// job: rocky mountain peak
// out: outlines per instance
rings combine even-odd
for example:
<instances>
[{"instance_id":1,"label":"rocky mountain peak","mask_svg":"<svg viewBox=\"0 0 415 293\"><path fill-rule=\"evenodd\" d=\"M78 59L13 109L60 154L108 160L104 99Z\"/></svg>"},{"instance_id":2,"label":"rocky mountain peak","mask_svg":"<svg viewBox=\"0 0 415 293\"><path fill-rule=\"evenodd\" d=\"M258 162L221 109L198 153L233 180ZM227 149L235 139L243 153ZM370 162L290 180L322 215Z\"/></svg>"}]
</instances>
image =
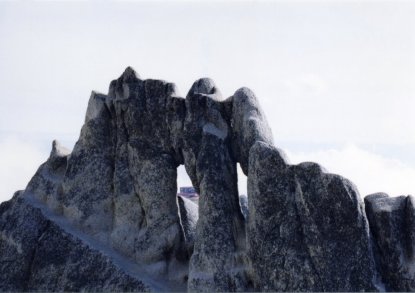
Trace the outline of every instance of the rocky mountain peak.
<instances>
[{"instance_id":1,"label":"rocky mountain peak","mask_svg":"<svg viewBox=\"0 0 415 293\"><path fill-rule=\"evenodd\" d=\"M4 291L323 291L408 291L415 290L414 256L415 238L415 213L413 196L390 198L386 194L367 196L363 202L355 186L348 180L338 175L328 173L316 163L290 164L282 151L274 145L272 133L257 97L249 88L241 88L225 100L212 79L204 78L195 81L185 98L180 97L173 82L142 78L129 66L120 77L112 81L107 95L92 91L79 138L71 153L54 140L50 156L39 168L24 191L17 192L11 200L0 204L0 289ZM177 168L184 165L195 189L199 194L199 205L177 195ZM248 177L248 195L242 197L238 191L237 163Z\"/></svg>"}]
</instances>

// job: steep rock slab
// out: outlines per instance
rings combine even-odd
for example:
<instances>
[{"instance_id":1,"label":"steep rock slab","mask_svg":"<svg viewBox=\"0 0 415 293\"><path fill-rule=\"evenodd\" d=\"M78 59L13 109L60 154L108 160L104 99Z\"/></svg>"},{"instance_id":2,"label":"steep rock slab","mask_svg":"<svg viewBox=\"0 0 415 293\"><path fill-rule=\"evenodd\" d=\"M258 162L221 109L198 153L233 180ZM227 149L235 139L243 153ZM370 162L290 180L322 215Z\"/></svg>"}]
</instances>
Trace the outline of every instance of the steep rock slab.
<instances>
[{"instance_id":1,"label":"steep rock slab","mask_svg":"<svg viewBox=\"0 0 415 293\"><path fill-rule=\"evenodd\" d=\"M68 160L68 164L62 185L62 191L63 195L61 198L63 209L63 215L81 228L89 234L92 235L101 241L107 244L112 225L112 214L114 159L114 133L110 113L105 105L107 96L93 92L89 101L85 122L82 128L80 136Z\"/></svg>"},{"instance_id":2,"label":"steep rock slab","mask_svg":"<svg viewBox=\"0 0 415 293\"><path fill-rule=\"evenodd\" d=\"M42 210L46 211L47 207L40 208L42 204L35 204L36 200L21 192L15 195L13 199L0 205L0 273L0 291L7 291L134 291L165 290L165 287L150 278L144 273L140 274L127 272L122 265L128 266L128 262L116 264L111 253L105 252L99 250L100 245L88 243L81 239L76 229L69 232L55 221L46 216Z\"/></svg>"},{"instance_id":3,"label":"steep rock slab","mask_svg":"<svg viewBox=\"0 0 415 293\"><path fill-rule=\"evenodd\" d=\"M415 291L415 207L414 209L415 200L413 196L408 196L390 197L386 194L382 193L377 193L365 197L365 205L368 218L376 249L376 254L380 267L381 276L387 290L390 291Z\"/></svg>"},{"instance_id":4,"label":"steep rock slab","mask_svg":"<svg viewBox=\"0 0 415 293\"><path fill-rule=\"evenodd\" d=\"M208 79L202 79L195 82L186 98L186 117L184 125L184 156L186 169L194 185L199 192L199 219L197 224L194 251L190 261L188 288L191 291L246 291L246 279L243 267L243 254L245 247L244 219L239 206L237 183L236 163L231 155L229 139L230 139L230 131L225 112L225 105L221 101L221 97L213 82Z\"/></svg>"},{"instance_id":5,"label":"steep rock slab","mask_svg":"<svg viewBox=\"0 0 415 293\"><path fill-rule=\"evenodd\" d=\"M248 243L248 254L251 264L251 274L255 289L259 291L356 291L376 289L372 283L376 275L372 256L368 225L363 207L356 190L350 182L336 175L324 173L317 164L307 163L296 165L287 165L278 149L259 141L251 148L249 166L248 184L249 206Z\"/></svg>"},{"instance_id":6,"label":"steep rock slab","mask_svg":"<svg viewBox=\"0 0 415 293\"><path fill-rule=\"evenodd\" d=\"M113 188L113 217L112 230L110 236L110 243L116 249L126 254L135 258L136 245L136 241L145 220L144 210L141 205L140 200L135 191L134 186L134 181L130 171L131 170L129 159L128 129L123 118L124 112L128 107L130 102L123 95L123 87L132 95L135 85L140 82L138 77L133 69L127 68L123 74L118 79L111 82L109 92L105 104L110 112L113 130L115 134L114 161ZM118 98L117 102L113 101Z\"/></svg>"},{"instance_id":7,"label":"steep rock slab","mask_svg":"<svg viewBox=\"0 0 415 293\"><path fill-rule=\"evenodd\" d=\"M159 273L167 273L168 260L176 258L180 260L186 260L182 243L184 238L180 223L179 214L176 200L177 184L177 165L176 154L170 141L171 136L167 118L169 100L175 96L175 88L173 84L157 80L140 80L131 68L128 68L118 80L112 82L110 87L108 104L115 122L117 136L115 153L116 161L114 179L116 194L114 202L117 212L112 242L119 246L124 245L123 240L128 239L127 243L133 243L134 250L134 257L139 261L155 264ZM136 196L138 205L133 209L125 204L125 200ZM137 222L131 222L125 215L132 214ZM126 222L132 226L130 231L125 230Z\"/></svg>"}]
</instances>

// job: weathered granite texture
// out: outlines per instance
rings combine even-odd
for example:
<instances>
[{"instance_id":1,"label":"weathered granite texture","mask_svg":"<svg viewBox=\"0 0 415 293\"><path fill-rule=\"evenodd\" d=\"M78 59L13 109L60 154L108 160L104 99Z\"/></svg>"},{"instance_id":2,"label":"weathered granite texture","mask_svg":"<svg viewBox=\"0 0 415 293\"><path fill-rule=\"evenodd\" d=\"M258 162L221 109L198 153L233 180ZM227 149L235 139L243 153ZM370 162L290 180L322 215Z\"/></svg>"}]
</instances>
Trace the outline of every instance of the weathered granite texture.
<instances>
[{"instance_id":1,"label":"weathered granite texture","mask_svg":"<svg viewBox=\"0 0 415 293\"><path fill-rule=\"evenodd\" d=\"M413 197L390 198L383 196L366 197L366 209L356 189L351 182L337 175L327 173L316 163L289 164L282 152L273 145L272 133L255 95L248 88L241 88L225 99L211 79L203 78L194 82L185 99L178 95L174 84L158 80L142 80L130 66L119 78L111 82L108 94L92 93L79 139L71 153L54 141L49 159L41 165L25 190L0 206L0 291L212 291L343 291L414 290L413 249L415 244ZM177 197L177 168L183 164L200 197L198 206L185 198ZM248 177L248 196L240 196L237 187L237 163Z\"/></svg>"},{"instance_id":2,"label":"weathered granite texture","mask_svg":"<svg viewBox=\"0 0 415 293\"><path fill-rule=\"evenodd\" d=\"M196 230L196 226L199 216L198 205L190 200L182 196L178 196L178 200L179 212L181 222L185 238L186 248L189 258L192 254L194 245Z\"/></svg>"},{"instance_id":3,"label":"weathered granite texture","mask_svg":"<svg viewBox=\"0 0 415 293\"><path fill-rule=\"evenodd\" d=\"M267 142L265 143L273 144L273 140L272 133L257 99L253 92L247 88L241 88L235 92L232 98L232 142L231 142L234 155L240 164L245 175L248 175L249 153L252 146L258 141Z\"/></svg>"},{"instance_id":4,"label":"weathered granite texture","mask_svg":"<svg viewBox=\"0 0 415 293\"><path fill-rule=\"evenodd\" d=\"M243 265L241 255L245 245L244 236L245 230L243 216L240 209L237 182L236 161L232 158L229 141L231 133L226 114L226 104L212 81L208 79L202 79L195 82L189 92L186 99L186 115L184 125L184 162L194 185L200 194L199 203L199 217L196 230L194 250L190 260L188 289L192 291L226 291L237 290L241 291L246 288L244 271L239 269Z\"/></svg>"},{"instance_id":5,"label":"weathered granite texture","mask_svg":"<svg viewBox=\"0 0 415 293\"><path fill-rule=\"evenodd\" d=\"M408 196L390 197L386 194L382 193L368 195L365 199L366 210L375 245L375 255L379 264L383 283L388 291L415 291L415 206L414 208L415 200L413 196Z\"/></svg>"},{"instance_id":6,"label":"weathered granite texture","mask_svg":"<svg viewBox=\"0 0 415 293\"><path fill-rule=\"evenodd\" d=\"M340 176L326 173L316 163L304 163L297 165L288 165L278 149L264 142L257 142L251 149L250 154L248 183L249 205L248 241L249 245L248 253L251 264L251 272L255 290L263 291L372 291L376 289L372 282L376 276L370 241L369 229L363 205L354 186L348 181Z\"/></svg>"},{"instance_id":7,"label":"weathered granite texture","mask_svg":"<svg viewBox=\"0 0 415 293\"><path fill-rule=\"evenodd\" d=\"M62 181L66 171L67 161L70 153L71 152L59 144L55 139L52 144L52 148L49 159L39 167L37 171L30 181L25 191L32 193L35 198L47 204L51 210L61 211L61 200L62 190L61 185L56 183Z\"/></svg>"},{"instance_id":8,"label":"weathered granite texture","mask_svg":"<svg viewBox=\"0 0 415 293\"><path fill-rule=\"evenodd\" d=\"M1 218L0 225L0 243L1 259L0 290L5 291L150 291L167 289L166 285L148 276L139 270L132 268L135 264L130 261L123 260L120 256L108 256L109 250L104 249L97 243L88 240L87 236L83 236L79 231L68 229L64 219L52 216L49 212L42 210L42 205L36 206L36 200L25 196L23 192L17 192L12 200L1 204L0 209ZM128 264L130 268L126 269Z\"/></svg>"}]
</instances>

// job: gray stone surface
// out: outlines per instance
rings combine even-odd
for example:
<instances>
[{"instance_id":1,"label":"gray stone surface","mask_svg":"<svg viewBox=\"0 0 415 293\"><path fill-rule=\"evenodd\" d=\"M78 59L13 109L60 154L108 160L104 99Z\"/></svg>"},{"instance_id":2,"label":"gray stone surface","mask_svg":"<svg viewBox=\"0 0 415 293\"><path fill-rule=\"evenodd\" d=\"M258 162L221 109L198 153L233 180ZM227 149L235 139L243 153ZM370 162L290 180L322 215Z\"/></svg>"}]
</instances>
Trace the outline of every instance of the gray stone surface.
<instances>
[{"instance_id":1,"label":"gray stone surface","mask_svg":"<svg viewBox=\"0 0 415 293\"><path fill-rule=\"evenodd\" d=\"M247 285L243 263L243 252L245 248L245 234L244 219L240 209L237 182L236 162L231 155L231 150L229 141L231 132L225 114L225 106L220 95L211 79L201 79L194 83L186 98L186 116L184 126L184 153L185 165L193 184L199 192L199 219L197 225L194 250L190 260L188 287L190 291L244 291Z\"/></svg>"},{"instance_id":2,"label":"gray stone surface","mask_svg":"<svg viewBox=\"0 0 415 293\"><path fill-rule=\"evenodd\" d=\"M414 208L415 200L413 196L408 196L390 197L386 194L382 193L377 193L365 197L365 205L375 245L375 251L381 274L383 283L388 291L415 291L415 210Z\"/></svg>"},{"instance_id":3,"label":"gray stone surface","mask_svg":"<svg viewBox=\"0 0 415 293\"><path fill-rule=\"evenodd\" d=\"M129 66L119 78L111 82L107 95L92 92L79 138L71 154L54 140L50 157L39 168L24 192L17 193L13 199L0 205L0 291L185 291L311 291L414 290L414 201L412 197L389 198L383 195L366 197L366 209L370 222L369 226L363 204L353 183L339 176L326 173L315 163L289 164L282 151L273 146L272 134L257 98L248 88L240 88L232 97L224 98L212 80L204 78L195 81L185 99L177 95L175 85L161 80L142 80ZM177 167L183 163L193 185L199 194L199 205L177 195ZM240 196L238 192L237 163L248 176L248 196Z\"/></svg>"},{"instance_id":4,"label":"gray stone surface","mask_svg":"<svg viewBox=\"0 0 415 293\"><path fill-rule=\"evenodd\" d=\"M182 196L178 196L178 202L180 218L181 223L184 233L185 238L186 248L188 252L189 259L193 252L196 230L196 226L199 216L198 205L192 201Z\"/></svg>"},{"instance_id":5,"label":"gray stone surface","mask_svg":"<svg viewBox=\"0 0 415 293\"><path fill-rule=\"evenodd\" d=\"M248 243L248 253L251 263L250 269L255 290L264 291L371 291L376 289L373 281L376 276L370 241L369 229L362 203L357 192L352 184L340 176L324 173L318 164L304 163L297 165L288 165L275 147L259 141L251 148L250 155L248 182L249 206Z\"/></svg>"},{"instance_id":6,"label":"gray stone surface","mask_svg":"<svg viewBox=\"0 0 415 293\"><path fill-rule=\"evenodd\" d=\"M105 102L106 96L92 92L89 102L85 122L82 128L80 136L68 160L68 163L62 185L62 204L63 214L76 225L80 226L83 230L104 242L108 242L108 236L112 226L112 217L111 213L112 205L112 198L113 158L114 148L113 143L112 126L110 113L105 106Z\"/></svg>"},{"instance_id":7,"label":"gray stone surface","mask_svg":"<svg viewBox=\"0 0 415 293\"><path fill-rule=\"evenodd\" d=\"M17 192L13 199L0 205L0 229L1 233L0 248L1 254L0 265L1 269L0 280L0 291L7 291L142 291L163 290L165 285L138 270L134 270L129 262L119 261L120 257L113 251L103 249L101 245L93 242L88 242L78 231L65 228L65 219L58 221L57 217L50 217L42 211L41 204L36 205L34 200L29 198L22 192ZM129 264L130 268L126 269Z\"/></svg>"},{"instance_id":8,"label":"gray stone surface","mask_svg":"<svg viewBox=\"0 0 415 293\"><path fill-rule=\"evenodd\" d=\"M32 193L34 197L41 201L46 203L51 209L60 212L62 211L62 207L61 198L63 193L61 183L65 174L70 151L60 145L58 141L54 140L52 144L52 149L49 157L47 161L39 167L37 171L28 184L26 188L27 191Z\"/></svg>"},{"instance_id":9,"label":"gray stone surface","mask_svg":"<svg viewBox=\"0 0 415 293\"><path fill-rule=\"evenodd\" d=\"M175 88L173 84L155 80L140 81L128 67L123 76L111 85L109 92L109 103L116 125L116 157L115 176L116 206L120 195L130 199L132 193L138 198L136 210L141 210L141 216L138 220L139 213L129 221L123 215L131 210L131 206L126 205L117 212L124 220L116 222L116 228L121 236L138 238L132 242L135 248L134 255L137 260L149 263L158 263L161 273L167 273L168 266L166 262L180 254L184 237L181 229L176 200L177 185L176 181L178 164L170 142L170 130L167 122L167 109L168 99L175 95ZM127 230L123 233L126 221L131 225L140 225L138 233L133 233ZM125 188L126 183L131 184L130 188ZM124 239L118 235L114 239Z\"/></svg>"},{"instance_id":10,"label":"gray stone surface","mask_svg":"<svg viewBox=\"0 0 415 293\"><path fill-rule=\"evenodd\" d=\"M163 81L153 80L140 80L131 68L127 68L121 77L111 83L108 95L92 92L79 139L70 155L55 142L48 162L41 166L29 184L27 190L36 198L45 203L53 210L60 213L79 229L100 242L111 247L140 264L144 264L154 275L183 281L188 275L187 264L190 256L185 246L184 232L181 225L176 198L176 168L182 159L172 146L170 139L178 136L170 131L170 126L167 122L170 107L174 107L174 100L171 104L169 99L175 99L175 85Z\"/></svg>"},{"instance_id":11,"label":"gray stone surface","mask_svg":"<svg viewBox=\"0 0 415 293\"><path fill-rule=\"evenodd\" d=\"M241 88L235 92L232 98L232 146L234 154L246 176L248 175L249 153L252 146L258 141L262 141L273 145L273 139L271 130L267 122L264 114L254 93L249 88Z\"/></svg>"}]
</instances>

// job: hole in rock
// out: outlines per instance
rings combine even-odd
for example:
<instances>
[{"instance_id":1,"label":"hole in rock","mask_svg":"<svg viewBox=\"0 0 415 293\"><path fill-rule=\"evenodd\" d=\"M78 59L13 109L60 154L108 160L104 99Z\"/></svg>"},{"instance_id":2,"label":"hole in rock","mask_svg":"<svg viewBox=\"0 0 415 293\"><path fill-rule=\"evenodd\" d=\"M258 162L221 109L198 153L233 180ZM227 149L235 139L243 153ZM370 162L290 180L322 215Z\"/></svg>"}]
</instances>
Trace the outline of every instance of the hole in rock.
<instances>
[{"instance_id":1,"label":"hole in rock","mask_svg":"<svg viewBox=\"0 0 415 293\"><path fill-rule=\"evenodd\" d=\"M239 162L237 165L238 183L239 201L241 209L243 215L247 220L248 214L248 206L247 187L247 177L243 172L241 168Z\"/></svg>"},{"instance_id":2,"label":"hole in rock","mask_svg":"<svg viewBox=\"0 0 415 293\"><path fill-rule=\"evenodd\" d=\"M247 195L247 177L243 172L241 168L239 162L237 165L238 183L238 189L240 197L242 195L248 196Z\"/></svg>"},{"instance_id":3,"label":"hole in rock","mask_svg":"<svg viewBox=\"0 0 415 293\"><path fill-rule=\"evenodd\" d=\"M188 175L185 169L184 165L180 165L177 169L177 186L178 190L177 191L178 194L191 200L195 203L198 204L198 200L199 198L194 189L191 180Z\"/></svg>"},{"instance_id":4,"label":"hole in rock","mask_svg":"<svg viewBox=\"0 0 415 293\"><path fill-rule=\"evenodd\" d=\"M191 200L198 205L199 198L194 189L191 181L185 169L184 165L180 165L177 170L177 186L178 190L177 191L178 194ZM247 176L243 172L239 164L237 164L238 184L238 189L240 197L240 204L243 215L247 217L248 210L247 187Z\"/></svg>"}]
</instances>

